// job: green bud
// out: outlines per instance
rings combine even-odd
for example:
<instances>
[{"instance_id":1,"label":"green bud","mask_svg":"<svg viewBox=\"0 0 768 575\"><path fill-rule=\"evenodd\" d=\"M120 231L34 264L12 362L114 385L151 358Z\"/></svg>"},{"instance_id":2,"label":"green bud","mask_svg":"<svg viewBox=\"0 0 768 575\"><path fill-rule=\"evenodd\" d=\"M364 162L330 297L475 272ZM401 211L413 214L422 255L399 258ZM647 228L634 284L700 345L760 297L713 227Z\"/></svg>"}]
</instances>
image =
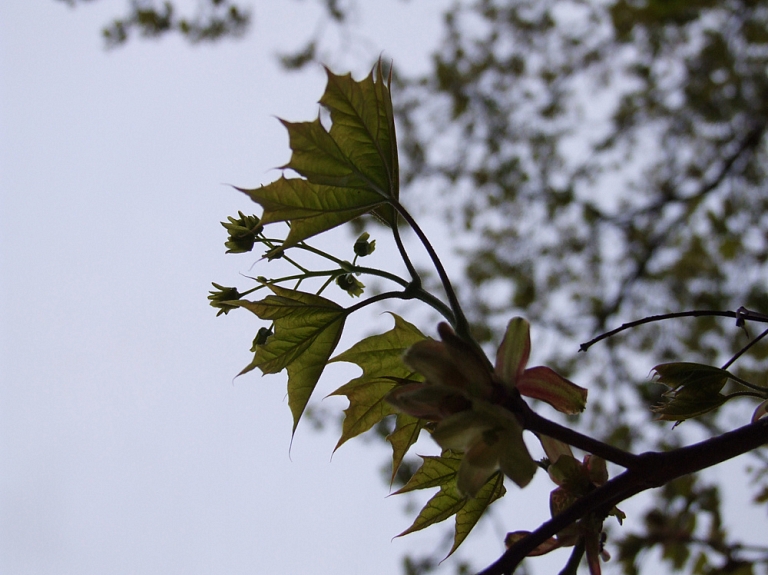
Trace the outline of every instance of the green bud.
<instances>
[{"instance_id":1,"label":"green bud","mask_svg":"<svg viewBox=\"0 0 768 575\"><path fill-rule=\"evenodd\" d=\"M370 236L366 231L357 238L357 239L354 245L354 251L356 255L360 257L364 257L370 255L375 249L376 240L368 241Z\"/></svg>"},{"instance_id":2,"label":"green bud","mask_svg":"<svg viewBox=\"0 0 768 575\"><path fill-rule=\"evenodd\" d=\"M235 309L239 306L229 304L226 302L240 299L242 296L235 287L225 287L215 283L211 284L217 289L209 292L208 298L211 306L219 309L217 317L222 314L226 314L233 309Z\"/></svg>"},{"instance_id":3,"label":"green bud","mask_svg":"<svg viewBox=\"0 0 768 575\"><path fill-rule=\"evenodd\" d=\"M248 216L244 215L242 212L238 212L239 218L228 217L228 222L221 222L222 226L229 232L229 236L224 246L228 248L226 253L244 253L252 250L258 235L263 231L263 227L260 223L260 219L256 215Z\"/></svg>"},{"instance_id":4,"label":"green bud","mask_svg":"<svg viewBox=\"0 0 768 575\"><path fill-rule=\"evenodd\" d=\"M337 277L336 282L339 287L353 297L359 297L364 291L364 284L357 279L353 274L344 274Z\"/></svg>"}]
</instances>

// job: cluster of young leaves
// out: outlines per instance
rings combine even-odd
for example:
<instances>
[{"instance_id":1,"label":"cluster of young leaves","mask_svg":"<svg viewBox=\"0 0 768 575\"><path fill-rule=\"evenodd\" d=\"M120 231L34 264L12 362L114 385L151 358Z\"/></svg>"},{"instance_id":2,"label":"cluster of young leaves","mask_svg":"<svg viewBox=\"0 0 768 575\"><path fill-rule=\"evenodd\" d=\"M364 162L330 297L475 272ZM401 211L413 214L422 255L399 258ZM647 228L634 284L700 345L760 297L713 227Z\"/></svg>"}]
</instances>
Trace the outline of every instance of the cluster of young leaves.
<instances>
[{"instance_id":1,"label":"cluster of young leaves","mask_svg":"<svg viewBox=\"0 0 768 575\"><path fill-rule=\"evenodd\" d=\"M239 253L250 250L257 241L267 246L266 259L281 259L290 248L311 249L304 241L369 212L375 212L391 225L395 224L394 210L387 210L387 202L398 200L398 175L394 123L388 89L379 65L363 82L356 82L349 76L338 76L328 71L328 84L320 103L330 112L332 127L326 131L319 118L312 122L291 123L282 121L288 130L292 152L291 160L282 168L292 170L304 177L282 177L273 183L253 189L240 189L263 208L261 217L239 215L223 225L229 232L228 251ZM282 287L278 284L290 280L303 280L313 275L300 266L301 275L269 280L261 277L261 285L273 293L258 301L245 300L241 297L224 300L218 291L210 297L217 307L244 307L261 319L271 322L270 335L255 346L254 359L240 374L259 368L265 374L277 373L285 369L288 373L288 399L296 428L312 393L340 338L347 316L361 306L346 308L320 295ZM265 227L280 222L288 223L289 231L284 239L268 240L263 233ZM360 272L354 265L328 256L340 267L325 274L337 279ZM373 248L363 247L366 254ZM353 287L346 282L347 292ZM361 245L372 246L364 240Z\"/></svg>"},{"instance_id":2,"label":"cluster of young leaves","mask_svg":"<svg viewBox=\"0 0 768 575\"><path fill-rule=\"evenodd\" d=\"M264 375L287 371L288 401L295 431L326 366L336 361L357 364L363 374L330 393L349 399L337 447L374 427L387 417L395 417L395 426L387 438L393 449L392 480L423 428L436 431L436 421L399 408L395 392L428 385L422 375L402 361L408 351L432 341L413 325L395 314L392 330L365 338L343 352L333 356L349 315L369 305L389 298L416 299L429 304L455 324L462 313L453 303L447 305L423 290L399 238L398 219L402 217L421 235L421 231L399 202L399 174L395 127L388 80L380 62L365 79L356 82L350 75L340 76L327 70L328 83L319 103L331 116L328 129L319 118L310 122L282 122L288 131L292 156L282 169L295 171L300 177L281 176L276 182L253 189L239 189L262 207L262 215L231 217L223 224L229 234L226 244L228 253L247 253L260 244L267 248L263 259L289 261L299 273L271 279L257 277L257 286L245 292L216 284L209 298L221 315L242 307L270 324L260 329L253 346L254 358L241 374L258 368ZM425 458L422 466L398 493L433 487L440 488L403 535L455 516L454 551L463 541L490 504L504 494L503 475L495 470L481 476L468 492L459 481L464 456L456 451ZM308 239L370 213L390 229L412 276L406 280L385 271L358 266L356 259L370 255L376 247L366 232L354 244L355 259L349 263L309 245ZM364 286L355 276L365 273L395 282L402 290L379 293L346 308L321 294L332 279L352 296L361 296ZM294 252L309 252L336 265L335 269L311 270L294 261ZM299 290L299 285L314 278L328 278L315 293ZM271 238L265 234L280 222L289 226L285 238ZM244 296L265 289L272 293L255 302ZM560 382L545 373L549 394ZM579 405L583 407L585 395L577 393ZM469 344L464 344L476 357L479 353ZM484 356L480 367L488 370Z\"/></svg>"},{"instance_id":3,"label":"cluster of young leaves","mask_svg":"<svg viewBox=\"0 0 768 575\"><path fill-rule=\"evenodd\" d=\"M433 487L438 489L402 536L454 517L454 539L449 555L458 548L490 505L505 494L504 476L525 488L538 468L522 438L525 407L520 395L546 402L563 414L578 414L585 408L587 392L548 367L527 367L531 347L529 323L520 317L510 321L493 365L471 338L444 323L437 326L441 341L432 340L396 314L392 330L365 338L333 357L349 315L371 304L392 298L422 300L444 315L458 330L467 328L449 281L443 279L448 305L425 291L399 237L398 219L402 217L418 234L442 278L446 278L442 265L420 229L399 201L397 148L389 86L380 63L362 82L327 71L328 83L320 102L330 115L330 128L319 120L299 123L285 122L293 155L284 167L299 174L253 189L239 189L264 209L260 217L242 214L222 223L229 235L225 244L229 253L250 253L258 243L267 248L262 259L287 261L300 273L269 279L259 275L256 286L245 292L216 284L209 298L221 315L242 307L270 324L259 329L252 350L255 356L240 374L259 368L264 375L287 371L288 404L292 414L294 432L328 363L353 362L363 373L331 393L349 399L337 447L378 425L385 417L396 416L395 427L387 438L393 449L392 480L407 453L425 428L443 450L440 456L428 457L397 494ZM544 464L556 486L550 504L553 518L560 517L571 505L608 481L605 459L591 454L578 463L567 444L548 435L565 429L540 418L526 428L545 432L539 436L549 460ZM308 240L365 214L372 214L388 226L411 275L409 281L379 269L357 266L357 258L370 256L376 246L364 232L354 244L354 262L343 261L310 245ZM574 557L585 552L592 575L599 575L603 513L580 516L529 553L535 555L563 546L575 546ZM362 291L338 280L365 273L395 282L402 290L378 293L346 308L321 294L333 279L353 297ZM311 270L292 259L295 252L309 252L338 266L332 269ZM299 285L314 278L327 278L315 293L299 290ZM289 225L285 238L268 237L265 232L280 223ZM613 457L617 452L587 439L588 444ZM245 299L247 295L265 289L271 292L260 300ZM525 537L520 531L507 539L511 547ZM615 460L624 466L631 456Z\"/></svg>"},{"instance_id":4,"label":"cluster of young leaves","mask_svg":"<svg viewBox=\"0 0 768 575\"><path fill-rule=\"evenodd\" d=\"M424 428L443 450L439 457L424 457L422 465L397 493L439 487L403 536L454 516L454 540L449 556L460 546L490 504L504 495L504 476L525 488L538 468L522 438L524 428L536 432L549 459L541 463L557 486L549 499L553 520L535 532L513 532L506 538L511 550L487 571L491 573L507 572L506 562L516 566L518 549L535 556L563 546L575 546L566 570L573 570L585 554L591 575L600 575L604 520L610 515L624 518L614 504L654 485L712 465L761 444L763 426L739 431L748 439L729 455L718 447L732 439L643 458L571 431L533 413L521 396L543 401L565 414L579 414L586 405L587 391L547 367L527 367L531 347L528 321L517 317L509 322L493 366L470 335L457 297L437 256L419 226L399 201L399 173L394 118L389 87L380 62L362 82L327 71L328 82L320 103L330 115L330 128L319 118L311 122L283 122L288 131L293 156L284 167L298 174L255 189L239 189L264 209L260 217L240 215L221 224L230 232L226 244L229 253L248 253L259 243L267 248L263 260L285 260L300 273L269 279L259 275L256 287L244 292L216 284L209 298L221 315L242 307L270 324L260 328L253 345L254 359L240 374L259 368L265 374L288 372L288 402L296 428L327 364L335 362L355 363L363 374L331 393L349 399L338 446L378 425L385 417L396 416L395 427L387 438L393 449L392 478ZM764 400L753 415L753 422L763 416L768 395L763 388L749 383L726 369L763 336L761 334L721 368L678 362L655 367L659 382L670 387L667 403L656 408L661 418L679 421L709 413L733 397L748 395ZM355 241L353 262L344 261L308 244L310 238L370 213L389 228L411 277L407 280L386 271L357 265L357 259L371 254L376 247L366 232ZM420 300L436 309L450 322L438 325L439 341L432 340L398 315L391 331L363 339L344 352L333 356L349 315L369 305L392 298ZM446 304L425 290L400 238L398 221L401 217L416 232L437 270L448 300ZM332 280L352 296L361 296L364 286L354 276L363 273L390 280L402 289L370 296L347 308L321 295ZM335 264L334 269L312 270L294 261L293 253L309 252ZM269 238L264 231L281 222L289 227L285 238ZM604 457L628 470L610 482ZM763 321L764 317L744 309L730 315L743 325L747 319ZM314 278L327 278L315 293L298 289L301 283ZM721 392L729 379L748 389L726 395ZM272 292L261 300L247 300L245 296L263 289ZM572 455L570 444L589 452L581 462ZM579 505L596 493L597 503L580 511ZM685 466L669 465L680 454ZM601 338L582 345L584 350Z\"/></svg>"},{"instance_id":5,"label":"cluster of young leaves","mask_svg":"<svg viewBox=\"0 0 768 575\"><path fill-rule=\"evenodd\" d=\"M678 423L714 411L728 401L737 397L753 397L761 400L752 417L753 422L765 415L768 402L768 388L752 384L736 376L725 369L702 364L686 362L676 362L656 366L653 370L657 377L658 382L670 388L664 395L665 401L654 407L659 419ZM721 392L730 380L741 389L725 394Z\"/></svg>"}]
</instances>

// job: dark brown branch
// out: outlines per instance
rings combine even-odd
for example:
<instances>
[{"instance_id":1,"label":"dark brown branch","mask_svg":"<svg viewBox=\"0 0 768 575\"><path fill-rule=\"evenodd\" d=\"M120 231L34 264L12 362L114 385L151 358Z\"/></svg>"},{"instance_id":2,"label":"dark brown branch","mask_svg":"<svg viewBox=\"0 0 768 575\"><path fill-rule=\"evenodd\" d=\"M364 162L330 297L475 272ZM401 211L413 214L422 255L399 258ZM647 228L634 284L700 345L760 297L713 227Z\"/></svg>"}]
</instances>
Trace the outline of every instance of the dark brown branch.
<instances>
[{"instance_id":1,"label":"dark brown branch","mask_svg":"<svg viewBox=\"0 0 768 575\"><path fill-rule=\"evenodd\" d=\"M540 544L589 513L604 517L617 504L643 491L662 486L679 477L705 469L736 457L768 443L768 418L699 443L667 452L648 452L637 456L639 463L580 499L569 508L543 524L529 535L511 546L500 559L484 570L478 575L511 575L523 559Z\"/></svg>"},{"instance_id":2,"label":"dark brown branch","mask_svg":"<svg viewBox=\"0 0 768 575\"><path fill-rule=\"evenodd\" d=\"M565 443L628 469L635 467L639 462L639 456L612 446L540 416L531 409L518 394L516 398L511 396L504 405L517 415L524 429L559 440Z\"/></svg>"},{"instance_id":3,"label":"dark brown branch","mask_svg":"<svg viewBox=\"0 0 768 575\"><path fill-rule=\"evenodd\" d=\"M687 317L692 317L715 316L733 318L737 319L737 325L742 325L745 320L760 322L768 322L768 316L741 307L736 311L702 310L695 310L650 316L636 321L625 323L613 330L604 333L581 345L579 351L586 351L594 344L611 337L623 331L645 324L663 320Z\"/></svg>"}]
</instances>

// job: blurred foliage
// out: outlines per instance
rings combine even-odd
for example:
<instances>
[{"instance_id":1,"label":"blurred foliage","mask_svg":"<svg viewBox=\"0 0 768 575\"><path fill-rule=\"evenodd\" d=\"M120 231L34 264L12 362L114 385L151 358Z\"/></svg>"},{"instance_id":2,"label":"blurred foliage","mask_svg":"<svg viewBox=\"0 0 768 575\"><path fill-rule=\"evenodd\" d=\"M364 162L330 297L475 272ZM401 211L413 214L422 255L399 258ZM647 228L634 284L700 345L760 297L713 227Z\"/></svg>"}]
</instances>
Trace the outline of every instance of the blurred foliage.
<instances>
[{"instance_id":1,"label":"blurred foliage","mask_svg":"<svg viewBox=\"0 0 768 575\"><path fill-rule=\"evenodd\" d=\"M742 331L722 319L706 318L643 326L577 355L578 343L621 323L653 314L690 309L735 309L740 306L768 312L768 197L766 128L768 124L768 2L761 0L457 0L444 15L444 35L429 72L419 77L394 77L404 186L442 192L443 214L460 241L466 276L461 295L479 339L498 341L507 317L523 315L546 331L549 353L539 359L594 390L585 418L592 432L623 449L659 449L683 440L654 423L648 405L658 402L663 389L645 378L651 366L664 361L697 361L720 365L747 341ZM643 532L612 533L607 548L618 549L618 559L605 567L640 574L644 553L658 548L667 569L689 573L750 573L768 563L768 550L731 539L721 517L719 489L686 477L661 489L646 514ZM176 30L194 42L243 33L250 13L226 0L207 0L197 18L179 19L171 4L132 1L127 15L105 29L108 45L122 44L133 31L148 37ZM741 362L737 375L766 386L768 346L760 344ZM753 483L758 505L768 502L766 458L756 453ZM315 61L317 38L311 38L300 51L281 57L286 68L299 68ZM680 429L720 431L734 422L714 413ZM407 573L428 573L437 566L433 558L408 558L404 566ZM343 26L351 3L323 0L331 19ZM739 421L748 421L751 405Z\"/></svg>"},{"instance_id":2,"label":"blurred foliage","mask_svg":"<svg viewBox=\"0 0 768 575\"><path fill-rule=\"evenodd\" d=\"M249 6L252 2L241 0L197 0L197 10L191 15L179 16L181 0L125 0L128 8L123 15L116 18L101 30L107 48L122 46L135 35L146 38L156 38L171 34L178 34L192 44L240 37L249 30L252 19L252 11ZM324 13L335 25L342 25L347 18L349 7L339 0L317 0L321 5ZM314 58L315 44L314 39L296 54L282 57L282 61L286 68L298 68ZM98 0L57 0L73 7L79 4L89 4Z\"/></svg>"},{"instance_id":3,"label":"blurred foliage","mask_svg":"<svg viewBox=\"0 0 768 575\"><path fill-rule=\"evenodd\" d=\"M157 38L173 33L178 34L191 43L200 43L241 36L247 31L251 21L251 11L241 6L236 0L201 0L193 15L179 15L179 11L174 3L166 0L128 0L125 14L116 18L101 30L107 48L113 48L124 45L135 35L146 38ZM72 6L94 2L96 0L59 0Z\"/></svg>"},{"instance_id":4,"label":"blurred foliage","mask_svg":"<svg viewBox=\"0 0 768 575\"><path fill-rule=\"evenodd\" d=\"M590 386L591 403L583 419L593 433L624 449L658 449L698 431L690 422L672 434L655 423L647 405L658 403L663 387L648 381L647 372L656 362L678 360L722 364L749 339L730 322L709 318L645 325L577 355L578 344L621 323L653 314L692 309L735 309L742 305L765 313L768 245L768 149L765 136L768 114L768 1L659 0L614 1L480 0L456 3L444 16L445 34L428 73L418 78L399 78L401 169L409 186L439 190L452 199L442 215L465 240L460 242L467 273L461 300L469 306L477 337L497 341L505 319L520 313L545 332L551 351L544 359L574 381ZM718 494L687 478L657 493L642 535L613 532L606 549L620 549L620 561L606 564L607 571L642 572L642 556L651 549L660 549L667 570L694 573L752 573L753 567L768 562L768 550L732 540L721 523ZM736 373L766 386L766 345L759 345ZM700 423L710 432L731 428L735 420L708 414ZM739 423L746 422L755 404L745 405ZM696 528L710 520L710 532L700 536Z\"/></svg>"}]
</instances>

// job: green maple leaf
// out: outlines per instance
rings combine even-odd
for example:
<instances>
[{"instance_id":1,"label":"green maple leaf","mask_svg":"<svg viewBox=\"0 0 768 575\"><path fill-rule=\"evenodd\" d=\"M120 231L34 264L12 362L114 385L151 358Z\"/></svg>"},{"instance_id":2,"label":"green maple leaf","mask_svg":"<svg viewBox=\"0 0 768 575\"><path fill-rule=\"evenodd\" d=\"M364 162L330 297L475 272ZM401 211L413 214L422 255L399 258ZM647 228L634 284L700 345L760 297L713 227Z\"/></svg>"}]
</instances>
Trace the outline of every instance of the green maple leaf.
<instances>
[{"instance_id":1,"label":"green maple leaf","mask_svg":"<svg viewBox=\"0 0 768 575\"><path fill-rule=\"evenodd\" d=\"M400 537L421 530L432 525L448 519L459 512L465 505L467 501L466 496L461 495L455 485L455 482L441 487L439 492L428 501L411 526L396 537Z\"/></svg>"},{"instance_id":2,"label":"green maple leaf","mask_svg":"<svg viewBox=\"0 0 768 575\"><path fill-rule=\"evenodd\" d=\"M345 395L350 403L345 412L342 433L337 445L336 449L348 440L370 429L385 417L397 412L385 399L390 391L397 385L397 381L414 377L412 372L401 360L403 352L414 343L427 339L416 327L395 314L391 314L395 321L395 325L390 331L363 339L349 349L330 360L355 363L362 369L363 375L352 380L332 393L331 395ZM402 448L407 442L398 437L397 447ZM401 460L404 453L399 454L394 443L395 458ZM411 435L418 435L418 431L411 429ZM414 436L410 444L416 440Z\"/></svg>"},{"instance_id":3,"label":"green maple leaf","mask_svg":"<svg viewBox=\"0 0 768 575\"><path fill-rule=\"evenodd\" d=\"M394 481L395 477L405 455L410 448L417 440L421 430L426 422L420 419L404 413L398 413L395 428L392 433L389 434L386 439L392 445L393 453L392 474L390 480L390 486Z\"/></svg>"},{"instance_id":4,"label":"green maple leaf","mask_svg":"<svg viewBox=\"0 0 768 575\"><path fill-rule=\"evenodd\" d=\"M433 487L440 487L440 491L428 501L412 525L398 536L402 536L425 528L436 523L443 521L455 515L454 543L446 558L455 552L472 530L488 507L507 492L503 484L504 476L501 472L495 472L480 489L474 498L463 496L455 485L463 456L446 450L441 456L422 456L423 461L422 465L405 485L396 494Z\"/></svg>"},{"instance_id":5,"label":"green maple leaf","mask_svg":"<svg viewBox=\"0 0 768 575\"><path fill-rule=\"evenodd\" d=\"M436 487L441 487L455 481L461 462L461 456L454 454L450 451L446 451L440 456L420 456L423 461L421 466L401 489L394 493L399 494L415 490Z\"/></svg>"},{"instance_id":6,"label":"green maple leaf","mask_svg":"<svg viewBox=\"0 0 768 575\"><path fill-rule=\"evenodd\" d=\"M251 190L236 188L250 196L252 200L261 205L264 211L260 221L262 225L278 222L290 222L291 228L287 237L280 249L290 247L303 240L338 226L366 213L383 204L385 200L375 192L359 189L353 190L331 186L315 184L303 179L282 177L273 183Z\"/></svg>"},{"instance_id":7,"label":"green maple leaf","mask_svg":"<svg viewBox=\"0 0 768 575\"><path fill-rule=\"evenodd\" d=\"M236 300L233 304L246 308L262 319L274 321L274 334L269 337L264 344L257 346L253 362L241 371L241 375L258 367L264 374L277 373L286 368L288 375L288 401L294 420L294 432L318 381L339 340L347 314L346 310L331 301L316 295L274 286L269 287L275 293L259 301Z\"/></svg>"},{"instance_id":8,"label":"green maple leaf","mask_svg":"<svg viewBox=\"0 0 768 575\"><path fill-rule=\"evenodd\" d=\"M264 208L261 225L277 222L290 222L291 229L283 245L275 251L290 247L305 239L347 222L366 213L372 212L392 226L396 219L394 208L386 203L399 198L399 173L394 118L388 82L383 79L381 63L363 80L357 83L350 75L338 76L327 70L328 83L319 103L331 113L331 130L326 130L319 118L311 122L282 122L288 131L292 156L284 168L292 169L307 179L282 177L275 182L255 189L239 189Z\"/></svg>"},{"instance_id":9,"label":"green maple leaf","mask_svg":"<svg viewBox=\"0 0 768 575\"><path fill-rule=\"evenodd\" d=\"M455 552L455 551L463 542L477 523L484 512L493 502L504 496L506 490L503 484L504 475L500 472L493 475L477 494L475 498L468 499L464 506L456 513L454 542L452 547L446 558Z\"/></svg>"},{"instance_id":10,"label":"green maple leaf","mask_svg":"<svg viewBox=\"0 0 768 575\"><path fill-rule=\"evenodd\" d=\"M350 74L339 76L326 69L328 80L325 91L319 103L330 112L331 124L330 130L326 131L319 119L312 122L294 123L282 121L289 133L292 156L285 168L291 168L314 183L371 190L388 199L397 199L399 194L399 173L393 112L389 88L383 77L380 63L364 80L356 82Z\"/></svg>"},{"instance_id":11,"label":"green maple leaf","mask_svg":"<svg viewBox=\"0 0 768 575\"><path fill-rule=\"evenodd\" d=\"M328 82L319 103L330 112L331 122L330 130L326 130L320 121L294 123L282 121L289 133L290 146L293 152L290 162L282 167L293 169L313 183L362 190L375 193L383 200L397 200L399 196L399 172L394 117L388 81L384 80L380 62L363 81L356 82L350 74L339 76L326 69ZM376 209L377 214L390 224L394 222L394 210L386 205Z\"/></svg>"}]
</instances>

